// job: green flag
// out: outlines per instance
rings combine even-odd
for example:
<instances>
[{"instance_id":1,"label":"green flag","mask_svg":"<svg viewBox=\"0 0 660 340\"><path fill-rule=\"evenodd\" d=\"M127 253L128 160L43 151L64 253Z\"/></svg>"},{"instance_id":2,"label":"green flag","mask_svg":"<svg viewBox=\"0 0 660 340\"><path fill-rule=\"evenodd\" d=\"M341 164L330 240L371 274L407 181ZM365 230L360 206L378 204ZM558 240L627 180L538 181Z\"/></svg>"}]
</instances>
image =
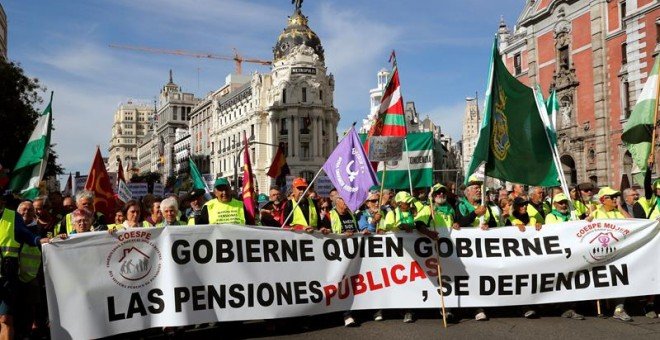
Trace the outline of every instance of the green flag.
<instances>
[{"instance_id":1,"label":"green flag","mask_svg":"<svg viewBox=\"0 0 660 340\"><path fill-rule=\"evenodd\" d=\"M656 58L654 64L652 71L648 78L628 120L624 125L623 129L622 140L626 145L633 159L634 164L637 165L642 172L646 171L648 159L652 149L652 134L654 130L655 122L655 113L658 103L658 73L660 62L660 58Z\"/></svg>"},{"instance_id":2,"label":"green flag","mask_svg":"<svg viewBox=\"0 0 660 340\"><path fill-rule=\"evenodd\" d=\"M541 119L533 90L521 83L509 73L502 61L497 46L497 38L494 42L491 57L488 89L486 93L484 117L476 147L466 175L466 180L482 163L486 163L485 172L487 176L521 184L544 186L555 186L559 185L557 170L554 163L550 144L547 137L544 124Z\"/></svg>"},{"instance_id":3,"label":"green flag","mask_svg":"<svg viewBox=\"0 0 660 340\"><path fill-rule=\"evenodd\" d=\"M36 126L31 135L13 171L10 186L11 190L26 199L33 199L39 196L39 184L42 179L46 169L49 152L52 124L52 91L50 101L38 119Z\"/></svg>"},{"instance_id":4,"label":"green flag","mask_svg":"<svg viewBox=\"0 0 660 340\"><path fill-rule=\"evenodd\" d=\"M412 188L427 188L433 186L433 154L434 144L433 135L430 131L420 133L408 133L406 137L407 140L408 150L406 150L404 142L402 157L400 161L391 161L387 163L384 187L390 189L404 189L409 190L410 186L409 178L412 179ZM378 171L377 178L382 179L383 161L378 164ZM408 163L410 163L410 177L408 171Z\"/></svg>"},{"instance_id":5,"label":"green flag","mask_svg":"<svg viewBox=\"0 0 660 340\"><path fill-rule=\"evenodd\" d=\"M196 189L204 189L207 193L211 192L198 169L192 159L189 159L189 164L191 177L193 182L193 188Z\"/></svg>"},{"instance_id":6,"label":"green flag","mask_svg":"<svg viewBox=\"0 0 660 340\"><path fill-rule=\"evenodd\" d=\"M553 90L546 102L546 108L551 124L552 128L556 134L557 126L557 121L560 107L557 98L556 90Z\"/></svg>"}]
</instances>

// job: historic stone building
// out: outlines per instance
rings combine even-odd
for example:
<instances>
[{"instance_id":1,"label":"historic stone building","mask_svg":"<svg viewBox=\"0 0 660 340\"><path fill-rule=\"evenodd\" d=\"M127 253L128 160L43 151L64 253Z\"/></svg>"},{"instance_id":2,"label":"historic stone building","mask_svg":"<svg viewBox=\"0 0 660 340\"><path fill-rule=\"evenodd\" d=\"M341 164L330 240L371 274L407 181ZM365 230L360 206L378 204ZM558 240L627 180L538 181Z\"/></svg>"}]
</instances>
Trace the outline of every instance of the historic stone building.
<instances>
[{"instance_id":1,"label":"historic stone building","mask_svg":"<svg viewBox=\"0 0 660 340\"><path fill-rule=\"evenodd\" d=\"M191 93L182 92L180 87L173 82L172 72L170 69L169 81L161 90L156 113L154 129L155 129L157 149L159 158L159 163L156 171L160 172L163 176L162 182L166 184L166 179L171 176L175 176L175 166L176 160L174 146L176 139L176 129L188 129L192 108L201 101Z\"/></svg>"},{"instance_id":2,"label":"historic stone building","mask_svg":"<svg viewBox=\"0 0 660 340\"><path fill-rule=\"evenodd\" d=\"M500 49L504 60L511 73L528 86L539 82L546 98L552 89L556 90L561 106L557 124L561 162L568 181L574 183L589 181L601 186L606 185L618 187L622 177L635 172L630 155L621 141L622 126L628 118L653 64L653 58L658 52L658 32L660 25L660 2L652 0L527 0L512 33L502 21L499 29ZM656 175L660 159L656 153Z\"/></svg>"},{"instance_id":3,"label":"historic stone building","mask_svg":"<svg viewBox=\"0 0 660 340\"><path fill-rule=\"evenodd\" d=\"M255 73L249 77L232 75L227 78L225 85L202 100L191 112L191 153L193 157L208 157L208 170L214 177L226 177L234 183L242 177L242 165L243 135L245 134L250 142L249 150L258 189L263 192L275 181L266 175L279 144L284 148L292 175L306 177L309 181L321 167L338 142L336 131L340 116L333 105L334 77L326 71L324 51L320 40L308 25L308 20L298 7L288 19L288 24L278 38L273 50L274 56L271 72L263 74ZM199 171L206 172L203 166Z\"/></svg>"},{"instance_id":4,"label":"historic stone building","mask_svg":"<svg viewBox=\"0 0 660 340\"><path fill-rule=\"evenodd\" d=\"M117 172L120 159L126 172L137 167L138 161L138 147L142 139L150 134L149 123L153 118L154 110L149 104L129 101L120 105L114 115L111 140L109 142L108 171L113 172Z\"/></svg>"},{"instance_id":5,"label":"historic stone building","mask_svg":"<svg viewBox=\"0 0 660 340\"><path fill-rule=\"evenodd\" d=\"M461 143L461 153L463 174L465 174L470 164L478 138L481 121L478 106L478 99L468 97L466 100L466 105L464 113L463 127Z\"/></svg>"}]
</instances>

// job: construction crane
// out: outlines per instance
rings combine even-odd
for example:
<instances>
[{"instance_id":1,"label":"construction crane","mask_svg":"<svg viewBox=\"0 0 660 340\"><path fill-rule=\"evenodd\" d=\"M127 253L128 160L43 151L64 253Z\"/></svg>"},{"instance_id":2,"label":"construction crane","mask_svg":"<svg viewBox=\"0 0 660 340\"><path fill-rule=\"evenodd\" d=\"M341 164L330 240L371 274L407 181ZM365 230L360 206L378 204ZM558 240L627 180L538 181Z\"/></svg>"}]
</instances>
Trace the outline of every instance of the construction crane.
<instances>
[{"instance_id":1,"label":"construction crane","mask_svg":"<svg viewBox=\"0 0 660 340\"><path fill-rule=\"evenodd\" d=\"M251 58L245 58L233 47L234 56L224 56L211 53L193 52L182 50L174 50L164 49L145 47L125 45L120 45L110 44L109 47L114 48L146 52L150 53L167 54L182 56L186 56L198 58L204 58L222 60L233 60L235 63L235 69L237 74L242 74L242 62L253 63L263 65L272 65L272 61L262 60Z\"/></svg>"}]
</instances>

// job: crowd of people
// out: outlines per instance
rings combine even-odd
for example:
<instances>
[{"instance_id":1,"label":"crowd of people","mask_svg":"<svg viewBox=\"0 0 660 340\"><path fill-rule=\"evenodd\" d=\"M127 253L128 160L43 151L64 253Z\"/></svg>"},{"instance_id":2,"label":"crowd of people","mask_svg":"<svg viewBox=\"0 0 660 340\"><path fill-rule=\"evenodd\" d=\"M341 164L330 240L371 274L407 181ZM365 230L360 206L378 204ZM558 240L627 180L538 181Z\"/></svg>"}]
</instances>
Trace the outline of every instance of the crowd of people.
<instances>
[{"instance_id":1,"label":"crowd of people","mask_svg":"<svg viewBox=\"0 0 660 340\"><path fill-rule=\"evenodd\" d=\"M643 188L626 188L622 193L609 187L596 188L591 182L571 187L568 194L560 188L528 187L514 183L510 188L490 189L482 195L483 183L472 176L465 185L457 188L456 183L436 184L430 188L417 188L413 193L387 189L372 191L358 211L351 211L342 197L333 188L327 197L319 197L303 177L294 179L288 193L276 185L258 196L257 225L308 232L332 233L348 236L417 231L421 236L437 239L440 228L479 228L484 229L511 226L523 232L532 228L536 230L576 218L585 220L634 218L660 219L660 179L652 183L650 170L646 175ZM31 201L18 199L10 194L0 197L0 246L1 250L0 339L12 338L15 333L23 337L43 337L48 335L48 321L40 246L56 237L64 238L81 233L106 230L112 233L126 228L163 227L175 225L246 224L248 213L227 179L219 178L214 182L213 198L203 189L193 189L181 198L173 193L163 198L148 195L139 200L126 201L113 216L106 216L94 210L94 192L82 191L73 197L54 192ZM624 298L613 301L613 318L624 321L632 320L624 308ZM576 310L574 304L564 304L562 316L573 319L585 319ZM657 318L654 306L654 296L646 297L644 310L648 318ZM521 313L525 318L534 318L538 313L530 306L523 306ZM348 310L344 315L344 326L357 325L356 318ZM473 311L475 320L488 320L486 310L479 308ZM415 321L413 311L405 310L403 320L407 323ZM374 321L383 320L383 311L374 311ZM444 314L450 322L455 317L451 309Z\"/></svg>"}]
</instances>

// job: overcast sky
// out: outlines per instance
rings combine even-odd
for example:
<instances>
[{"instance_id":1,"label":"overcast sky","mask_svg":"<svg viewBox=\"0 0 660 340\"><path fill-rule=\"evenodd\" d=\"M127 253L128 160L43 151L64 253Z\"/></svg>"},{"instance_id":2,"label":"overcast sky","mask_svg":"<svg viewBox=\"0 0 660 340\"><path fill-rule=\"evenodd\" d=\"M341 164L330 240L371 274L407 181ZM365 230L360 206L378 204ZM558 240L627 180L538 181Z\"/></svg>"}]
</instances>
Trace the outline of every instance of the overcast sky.
<instances>
[{"instance_id":1,"label":"overcast sky","mask_svg":"<svg viewBox=\"0 0 660 340\"><path fill-rule=\"evenodd\" d=\"M9 20L9 59L20 63L30 77L37 77L47 89L55 91L53 110L55 131L52 139L66 171L87 173L97 144L101 147L103 155L107 156L113 116L118 105L130 99L152 102L168 79L168 70L173 69L175 82L185 90L201 97L223 85L225 76L234 70L234 62L134 52L109 48L110 43L231 55L233 47L247 57L270 60L275 42L293 8L290 0L107 0L30 1L10 0L1 2ZM402 1L398 0L306 0L302 11L309 19L309 26L319 35L326 52L326 66L336 79L335 104L342 118L339 124L340 131L356 121L360 123L369 111L369 90L375 86L377 71L386 66L391 49L397 50L403 98L414 102L423 119L427 114L454 140L460 139L465 97L484 93L491 43L502 15L510 28L522 9L525 0ZM269 71L266 67L244 63L242 73Z\"/></svg>"}]
</instances>

